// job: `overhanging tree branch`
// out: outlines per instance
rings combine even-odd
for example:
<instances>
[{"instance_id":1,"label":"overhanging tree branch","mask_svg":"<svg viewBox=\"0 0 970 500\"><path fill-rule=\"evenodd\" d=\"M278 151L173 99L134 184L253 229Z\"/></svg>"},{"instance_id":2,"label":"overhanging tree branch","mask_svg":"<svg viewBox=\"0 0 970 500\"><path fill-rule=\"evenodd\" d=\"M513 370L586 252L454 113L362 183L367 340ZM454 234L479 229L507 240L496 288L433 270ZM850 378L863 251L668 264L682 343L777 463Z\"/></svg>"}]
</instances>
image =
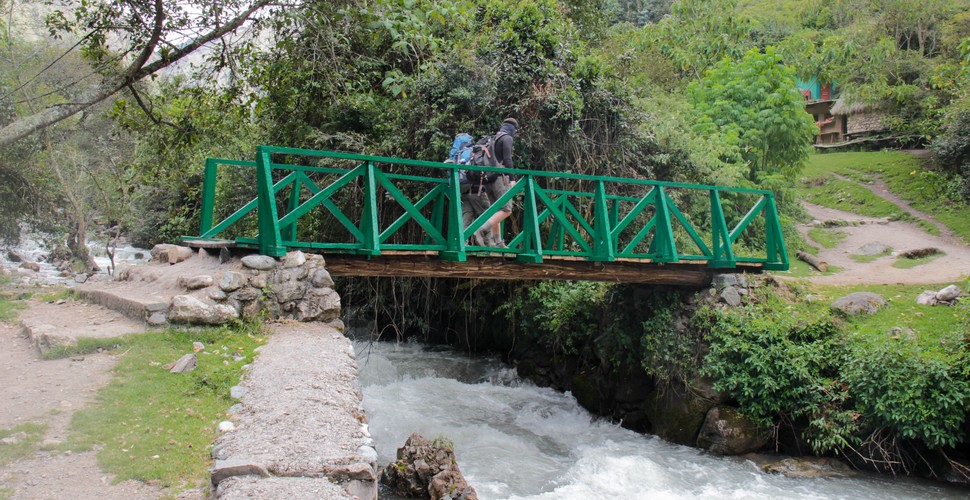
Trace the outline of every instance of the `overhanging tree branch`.
<instances>
[{"instance_id":1,"label":"overhanging tree branch","mask_svg":"<svg viewBox=\"0 0 970 500\"><path fill-rule=\"evenodd\" d=\"M75 102L52 106L36 113L19 119L0 129L0 147L6 146L48 126L55 124L105 100L129 85L147 76L155 73L186 57L209 42L219 38L237 29L257 11L270 4L272 0L258 0L247 9L229 21L196 38L179 49L164 53L162 57L149 64L145 64L159 42L160 35L159 28L163 21L163 15L157 9L152 37L145 48L131 65L121 74L107 77L97 86L87 91ZM156 7L161 6L161 0L155 0Z\"/></svg>"}]
</instances>

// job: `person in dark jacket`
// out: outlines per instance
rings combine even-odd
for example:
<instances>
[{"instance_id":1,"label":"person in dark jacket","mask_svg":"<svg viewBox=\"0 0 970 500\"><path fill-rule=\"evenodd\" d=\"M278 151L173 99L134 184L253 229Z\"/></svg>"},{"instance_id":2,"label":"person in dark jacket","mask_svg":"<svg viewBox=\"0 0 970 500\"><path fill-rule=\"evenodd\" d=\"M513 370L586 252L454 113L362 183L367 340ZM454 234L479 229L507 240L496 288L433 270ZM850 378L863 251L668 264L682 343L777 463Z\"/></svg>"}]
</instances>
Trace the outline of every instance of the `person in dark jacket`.
<instances>
[{"instance_id":1,"label":"person in dark jacket","mask_svg":"<svg viewBox=\"0 0 970 500\"><path fill-rule=\"evenodd\" d=\"M519 124L515 118L506 118L497 133L494 148L494 153L498 166L506 168L513 168L513 142ZM500 223L511 215L512 209L511 199L503 205L476 234L476 240L484 240L487 246L506 248ZM486 186L488 197L493 203L506 193L516 182L507 175L503 174L494 176Z\"/></svg>"}]
</instances>

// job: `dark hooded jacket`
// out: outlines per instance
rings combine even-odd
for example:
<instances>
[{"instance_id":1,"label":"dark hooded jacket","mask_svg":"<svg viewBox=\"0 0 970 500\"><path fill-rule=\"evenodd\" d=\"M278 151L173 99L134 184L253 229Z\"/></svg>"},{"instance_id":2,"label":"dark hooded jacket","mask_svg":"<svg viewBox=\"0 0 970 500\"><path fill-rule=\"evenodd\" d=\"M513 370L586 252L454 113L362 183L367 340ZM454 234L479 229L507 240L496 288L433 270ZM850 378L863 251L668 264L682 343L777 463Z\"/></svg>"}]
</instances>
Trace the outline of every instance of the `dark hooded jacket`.
<instances>
[{"instance_id":1,"label":"dark hooded jacket","mask_svg":"<svg viewBox=\"0 0 970 500\"><path fill-rule=\"evenodd\" d=\"M516 131L515 125L508 123L503 123L499 131L501 133L495 143L495 157L498 164L506 168L514 168L513 161L513 141Z\"/></svg>"}]
</instances>

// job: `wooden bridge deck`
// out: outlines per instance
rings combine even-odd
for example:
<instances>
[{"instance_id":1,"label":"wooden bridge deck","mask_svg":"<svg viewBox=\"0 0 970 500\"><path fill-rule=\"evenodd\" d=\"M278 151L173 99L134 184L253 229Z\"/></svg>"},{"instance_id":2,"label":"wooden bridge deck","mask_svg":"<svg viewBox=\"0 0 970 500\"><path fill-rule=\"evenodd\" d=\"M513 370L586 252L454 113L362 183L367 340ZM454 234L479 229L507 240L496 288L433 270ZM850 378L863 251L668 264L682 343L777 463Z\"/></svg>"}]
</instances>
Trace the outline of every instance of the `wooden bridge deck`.
<instances>
[{"instance_id":1,"label":"wooden bridge deck","mask_svg":"<svg viewBox=\"0 0 970 500\"><path fill-rule=\"evenodd\" d=\"M335 276L370 276L501 279L510 280L562 280L595 281L702 287L709 284L718 270L709 268L704 260L673 263L655 263L638 259L623 259L610 262L592 262L581 258L548 256L544 258L541 264L517 262L514 255L491 254L475 255L469 254L465 262L456 262L438 259L434 252L413 252L395 251L372 257L348 254L329 254L325 256L328 271ZM759 264L739 265L736 269L722 271L755 273L762 272Z\"/></svg>"},{"instance_id":2,"label":"wooden bridge deck","mask_svg":"<svg viewBox=\"0 0 970 500\"><path fill-rule=\"evenodd\" d=\"M740 263L733 269L718 270L708 267L706 261L699 260L670 263L658 263L643 259L619 259L609 262L596 262L577 257L559 256L546 256L540 264L518 262L513 254L481 252L468 254L466 262L457 262L440 259L437 251L387 251L377 256L320 252L325 256L327 270L334 276L411 277L503 279L508 280L572 280L704 287L710 283L714 275L723 272L761 273L762 264ZM238 247L232 240L189 240L184 243L189 247L209 249Z\"/></svg>"}]
</instances>

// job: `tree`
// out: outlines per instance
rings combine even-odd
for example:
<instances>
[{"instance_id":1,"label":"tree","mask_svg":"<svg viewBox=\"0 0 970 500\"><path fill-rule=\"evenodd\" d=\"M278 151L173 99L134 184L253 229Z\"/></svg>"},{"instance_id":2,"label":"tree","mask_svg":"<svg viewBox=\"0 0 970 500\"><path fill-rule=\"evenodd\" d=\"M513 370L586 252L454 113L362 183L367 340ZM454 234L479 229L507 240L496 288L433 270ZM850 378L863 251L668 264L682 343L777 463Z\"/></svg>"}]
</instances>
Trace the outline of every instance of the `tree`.
<instances>
[{"instance_id":1,"label":"tree","mask_svg":"<svg viewBox=\"0 0 970 500\"><path fill-rule=\"evenodd\" d=\"M0 129L0 147L7 146L20 139L81 112L127 88L135 92L133 85L140 80L185 59L213 41L222 40L222 46L213 55L217 69L223 64L229 64L232 57L229 42L222 38L234 32L252 18L257 12L270 4L270 0L189 0L177 2L166 2L162 0L123 0L116 2L104 2L97 0L81 0L71 11L55 10L48 15L47 22L52 34L60 36L71 34L80 38L71 50L79 47L92 62L101 80L82 91L71 93L77 96L18 117ZM16 95L19 88L3 96Z\"/></svg>"},{"instance_id":2,"label":"tree","mask_svg":"<svg viewBox=\"0 0 970 500\"><path fill-rule=\"evenodd\" d=\"M757 49L751 49L738 64L725 59L709 70L703 79L688 85L688 96L694 106L697 117L695 128L699 133L716 133L736 140L748 169L748 180L759 183L779 174L790 180L795 178L808 155L809 144L817 131L813 119L804 109L804 100L795 89L795 79L793 71L783 63L772 47L767 47L763 53Z\"/></svg>"},{"instance_id":3,"label":"tree","mask_svg":"<svg viewBox=\"0 0 970 500\"><path fill-rule=\"evenodd\" d=\"M752 37L753 21L741 13L738 7L738 0L682 0L671 5L672 14L664 18L654 27L650 27L664 54L673 61L680 71L689 79L700 78L708 67L725 57L736 59L740 58L744 51L754 45Z\"/></svg>"}]
</instances>

